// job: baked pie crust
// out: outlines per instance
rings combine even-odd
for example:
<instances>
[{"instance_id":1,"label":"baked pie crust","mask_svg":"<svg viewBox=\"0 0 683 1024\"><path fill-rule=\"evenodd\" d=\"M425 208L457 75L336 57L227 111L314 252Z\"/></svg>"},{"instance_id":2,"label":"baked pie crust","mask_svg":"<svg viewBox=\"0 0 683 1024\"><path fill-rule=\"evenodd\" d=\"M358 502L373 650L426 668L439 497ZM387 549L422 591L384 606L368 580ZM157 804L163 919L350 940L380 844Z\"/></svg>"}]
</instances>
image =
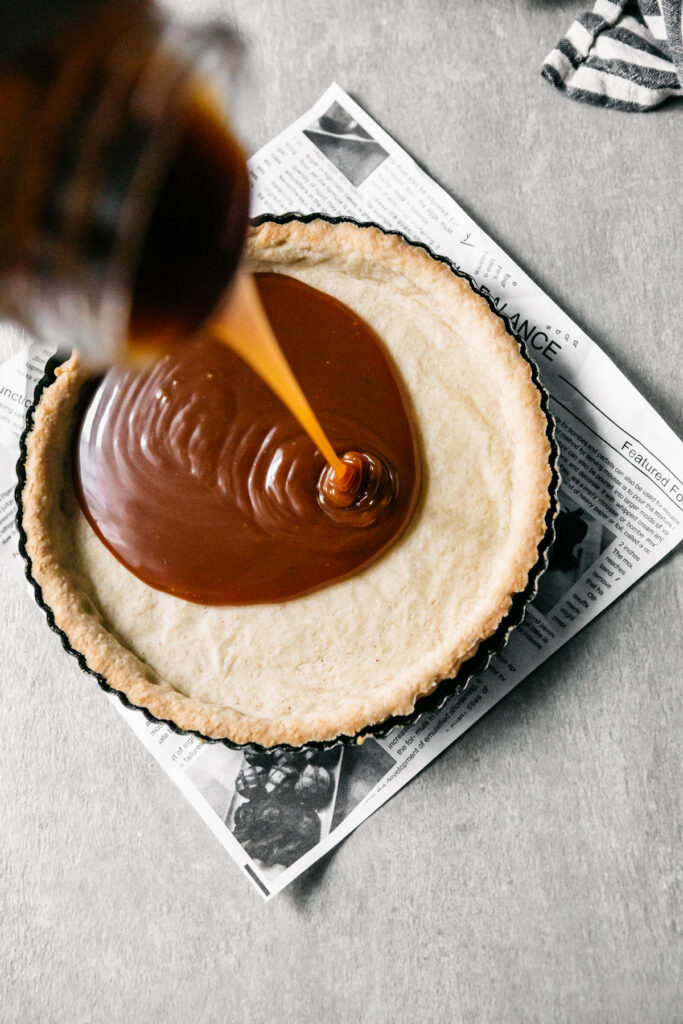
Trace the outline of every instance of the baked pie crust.
<instances>
[{"instance_id":1,"label":"baked pie crust","mask_svg":"<svg viewBox=\"0 0 683 1024\"><path fill-rule=\"evenodd\" d=\"M269 745L333 740L413 710L417 699L432 692L492 637L538 567L554 509L557 475L553 466L550 422L530 365L500 316L450 266L399 236L352 223L294 219L266 222L250 231L249 258L252 270L288 273L346 303L376 330L391 352L412 401L425 467L422 495L411 526L380 560L349 579L285 603L221 607L196 605L150 587L129 572L99 540L81 512L71 481L71 440L85 374L76 355L60 367L40 399L27 441L22 523L30 572L58 627L89 667L131 703L183 730L194 730L208 738Z\"/></svg>"}]
</instances>

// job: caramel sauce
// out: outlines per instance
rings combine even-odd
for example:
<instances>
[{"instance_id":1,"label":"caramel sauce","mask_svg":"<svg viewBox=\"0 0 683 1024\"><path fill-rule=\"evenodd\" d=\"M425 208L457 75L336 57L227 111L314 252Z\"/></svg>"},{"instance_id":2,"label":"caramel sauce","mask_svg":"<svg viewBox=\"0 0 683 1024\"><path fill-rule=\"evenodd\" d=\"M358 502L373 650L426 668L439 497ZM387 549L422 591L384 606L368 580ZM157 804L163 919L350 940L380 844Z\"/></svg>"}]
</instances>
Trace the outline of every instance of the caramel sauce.
<instances>
[{"instance_id":1,"label":"caramel sauce","mask_svg":"<svg viewBox=\"0 0 683 1024\"><path fill-rule=\"evenodd\" d=\"M75 442L75 473L81 506L98 536L126 567L153 587L202 604L247 604L287 600L343 579L375 561L407 528L418 501L421 473L418 446L404 389L378 336L355 313L335 299L283 274L258 274L254 280L267 317L297 384L291 398L313 406L334 453L344 453L341 473L331 465L279 397L225 342L239 346L235 324L241 321L250 350L242 353L254 364L253 325L239 308L251 286L244 287L236 308L218 327L224 342L206 336L173 349L144 373L114 369L98 384L85 409ZM288 369L276 382L280 357L274 355L269 380L286 391L291 385ZM270 343L261 338L268 360Z\"/></svg>"},{"instance_id":2,"label":"caramel sauce","mask_svg":"<svg viewBox=\"0 0 683 1024\"><path fill-rule=\"evenodd\" d=\"M244 604L287 600L344 578L374 561L407 527L416 505L420 479L419 455L406 397L380 340L360 318L337 301L285 275L236 273L247 227L249 182L243 154L201 90L192 90L181 112L177 142L147 226L134 284L129 327L129 356L155 353L159 361L142 371L112 369L96 388L84 412L75 446L75 475L81 507L101 540L129 570L153 587L202 604ZM234 281L226 299L219 304L230 278ZM205 322L208 309L219 311Z\"/></svg>"}]
</instances>

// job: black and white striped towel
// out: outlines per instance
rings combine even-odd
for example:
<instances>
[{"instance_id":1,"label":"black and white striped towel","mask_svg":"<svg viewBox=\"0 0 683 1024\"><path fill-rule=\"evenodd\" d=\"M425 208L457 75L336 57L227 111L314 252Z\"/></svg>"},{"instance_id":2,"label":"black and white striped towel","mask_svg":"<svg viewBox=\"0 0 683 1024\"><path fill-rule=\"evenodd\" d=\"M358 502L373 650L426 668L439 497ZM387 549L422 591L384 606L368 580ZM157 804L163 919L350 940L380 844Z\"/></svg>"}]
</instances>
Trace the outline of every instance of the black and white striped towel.
<instances>
[{"instance_id":1,"label":"black and white striped towel","mask_svg":"<svg viewBox=\"0 0 683 1024\"><path fill-rule=\"evenodd\" d=\"M659 105L669 98L683 96L683 21L681 0L597 0L592 12L582 13L544 62L541 74L571 98L612 108L630 111L644 111Z\"/></svg>"}]
</instances>

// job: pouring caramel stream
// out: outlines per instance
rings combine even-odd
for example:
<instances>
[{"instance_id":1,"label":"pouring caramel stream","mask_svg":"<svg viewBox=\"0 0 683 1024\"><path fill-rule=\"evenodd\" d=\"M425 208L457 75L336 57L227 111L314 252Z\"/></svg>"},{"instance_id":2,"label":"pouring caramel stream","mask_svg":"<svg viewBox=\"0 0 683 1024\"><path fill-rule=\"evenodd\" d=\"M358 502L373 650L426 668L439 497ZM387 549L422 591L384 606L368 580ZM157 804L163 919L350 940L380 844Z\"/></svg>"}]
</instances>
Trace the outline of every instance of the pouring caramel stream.
<instances>
[{"instance_id":1,"label":"pouring caramel stream","mask_svg":"<svg viewBox=\"0 0 683 1024\"><path fill-rule=\"evenodd\" d=\"M352 487L357 477L348 465L344 463L333 448L291 368L279 344L263 307L253 275L239 270L224 309L210 326L213 336L227 345L249 365L269 386L290 410L322 453L334 472L336 486L343 492Z\"/></svg>"}]
</instances>

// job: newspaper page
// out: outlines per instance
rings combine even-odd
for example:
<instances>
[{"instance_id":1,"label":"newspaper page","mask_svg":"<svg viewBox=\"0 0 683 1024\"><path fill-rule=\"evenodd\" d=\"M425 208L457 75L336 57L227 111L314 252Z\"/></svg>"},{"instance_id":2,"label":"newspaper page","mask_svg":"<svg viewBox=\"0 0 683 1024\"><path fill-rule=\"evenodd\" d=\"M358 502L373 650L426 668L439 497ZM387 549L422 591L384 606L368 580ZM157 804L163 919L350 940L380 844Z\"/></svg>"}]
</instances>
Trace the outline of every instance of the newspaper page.
<instances>
[{"instance_id":1,"label":"newspaper page","mask_svg":"<svg viewBox=\"0 0 683 1024\"><path fill-rule=\"evenodd\" d=\"M535 599L505 648L462 694L452 696L440 711L423 715L412 725L355 747L304 753L238 751L178 734L109 698L264 898L270 899L337 844L492 707L538 665L620 595L683 538L683 444L601 350L341 88L334 84L306 114L250 159L254 213L319 212L375 222L424 243L469 274L509 318L539 367L557 424L562 482L555 542ZM13 489L17 442L25 410L48 353L38 345L26 345L0 368L0 550L5 561L15 561Z\"/></svg>"}]
</instances>

